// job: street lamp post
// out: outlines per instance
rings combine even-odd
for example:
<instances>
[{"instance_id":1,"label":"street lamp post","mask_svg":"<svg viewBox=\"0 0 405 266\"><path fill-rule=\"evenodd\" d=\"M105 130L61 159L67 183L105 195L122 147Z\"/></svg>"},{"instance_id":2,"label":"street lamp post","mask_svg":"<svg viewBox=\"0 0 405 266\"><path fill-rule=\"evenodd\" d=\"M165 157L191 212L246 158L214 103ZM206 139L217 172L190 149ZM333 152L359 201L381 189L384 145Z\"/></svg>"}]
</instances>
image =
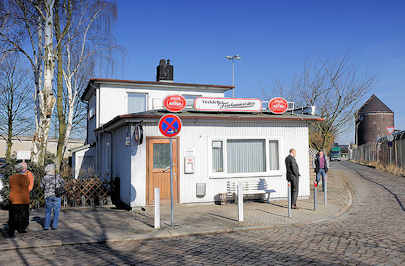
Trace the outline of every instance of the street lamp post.
<instances>
[{"instance_id":1,"label":"street lamp post","mask_svg":"<svg viewBox=\"0 0 405 266\"><path fill-rule=\"evenodd\" d=\"M240 56L239 55L236 55L232 56L226 56L225 58L231 61L232 63L232 86L234 87L232 91L232 96L234 99L235 81L234 66L235 62L233 61L238 60L240 60Z\"/></svg>"}]
</instances>

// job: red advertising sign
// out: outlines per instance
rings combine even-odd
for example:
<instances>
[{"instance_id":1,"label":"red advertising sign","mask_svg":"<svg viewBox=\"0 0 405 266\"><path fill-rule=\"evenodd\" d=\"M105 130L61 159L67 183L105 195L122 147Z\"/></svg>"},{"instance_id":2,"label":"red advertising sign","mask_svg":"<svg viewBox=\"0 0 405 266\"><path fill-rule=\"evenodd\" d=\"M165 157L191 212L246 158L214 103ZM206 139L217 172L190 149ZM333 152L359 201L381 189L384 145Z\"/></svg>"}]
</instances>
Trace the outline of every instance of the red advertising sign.
<instances>
[{"instance_id":1,"label":"red advertising sign","mask_svg":"<svg viewBox=\"0 0 405 266\"><path fill-rule=\"evenodd\" d=\"M269 102L268 107L271 112L275 114L282 114L286 112L288 107L288 103L284 98L280 97L274 97L276 98L272 98Z\"/></svg>"},{"instance_id":2,"label":"red advertising sign","mask_svg":"<svg viewBox=\"0 0 405 266\"><path fill-rule=\"evenodd\" d=\"M186 101L184 97L180 95L172 95L168 96L164 99L163 104L168 111L175 112L179 112L183 110L186 106Z\"/></svg>"},{"instance_id":3,"label":"red advertising sign","mask_svg":"<svg viewBox=\"0 0 405 266\"><path fill-rule=\"evenodd\" d=\"M173 114L167 114L160 118L159 123L159 129L162 134L167 137L173 137L179 134L181 130L182 124L182 123L179 117Z\"/></svg>"}]
</instances>

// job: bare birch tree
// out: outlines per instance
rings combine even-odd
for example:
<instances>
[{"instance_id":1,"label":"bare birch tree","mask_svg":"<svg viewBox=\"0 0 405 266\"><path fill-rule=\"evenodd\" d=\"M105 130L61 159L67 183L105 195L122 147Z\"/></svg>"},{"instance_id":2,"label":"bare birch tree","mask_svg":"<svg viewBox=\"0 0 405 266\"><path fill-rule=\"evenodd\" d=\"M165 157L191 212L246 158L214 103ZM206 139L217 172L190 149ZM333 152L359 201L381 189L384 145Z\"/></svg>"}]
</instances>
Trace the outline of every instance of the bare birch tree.
<instances>
[{"instance_id":1,"label":"bare birch tree","mask_svg":"<svg viewBox=\"0 0 405 266\"><path fill-rule=\"evenodd\" d=\"M318 113L325 121L312 123L310 129L311 146L317 149L324 149L328 150L333 144L335 137L342 133L346 128L348 122L353 116L355 109L362 100L364 95L374 86L375 78L369 75L360 73L357 68L350 64L346 56L335 62L324 61L313 65L306 65L303 72L299 75L292 88L297 92L294 99L302 105L315 105Z\"/></svg>"},{"instance_id":2,"label":"bare birch tree","mask_svg":"<svg viewBox=\"0 0 405 266\"><path fill-rule=\"evenodd\" d=\"M57 167L58 169L65 154L72 130L76 126L80 125L87 117L85 110L85 105L78 100L86 85L87 80L91 73L93 73L96 57L103 58L102 53L110 49L114 49L115 45L110 30L111 20L116 17L116 6L112 2L96 0L94 1L81 1L73 3L73 13L71 21L72 24L63 39L64 57L58 60L58 77L61 70L63 72L64 88L63 96L58 82L58 97L57 108L58 114L59 136L57 152ZM63 66L59 66L59 62L61 64L64 59ZM64 22L69 24L69 19Z\"/></svg>"},{"instance_id":3,"label":"bare birch tree","mask_svg":"<svg viewBox=\"0 0 405 266\"><path fill-rule=\"evenodd\" d=\"M18 64L18 56L14 53L9 53L5 60L0 65L0 137L4 139L7 143L6 158L10 159L13 142L13 139L19 136L26 134L32 130L32 115L31 111L33 106L32 97L29 88L31 85L32 80L27 79L27 71L21 69Z\"/></svg>"},{"instance_id":4,"label":"bare birch tree","mask_svg":"<svg viewBox=\"0 0 405 266\"><path fill-rule=\"evenodd\" d=\"M31 66L34 78L35 89L33 94L35 103L35 131L33 139L33 143L32 160L43 166L46 152L48 137L52 114L55 103L55 98L53 92L53 84L55 65L55 54L53 32L53 20L54 0L40 0L36 1L24 0L9 0L3 2L3 10L1 15L6 17L3 27L3 31L0 32L0 42L6 46L9 51L16 51L22 53L26 58ZM27 40L29 44L27 48L26 44Z\"/></svg>"}]
</instances>

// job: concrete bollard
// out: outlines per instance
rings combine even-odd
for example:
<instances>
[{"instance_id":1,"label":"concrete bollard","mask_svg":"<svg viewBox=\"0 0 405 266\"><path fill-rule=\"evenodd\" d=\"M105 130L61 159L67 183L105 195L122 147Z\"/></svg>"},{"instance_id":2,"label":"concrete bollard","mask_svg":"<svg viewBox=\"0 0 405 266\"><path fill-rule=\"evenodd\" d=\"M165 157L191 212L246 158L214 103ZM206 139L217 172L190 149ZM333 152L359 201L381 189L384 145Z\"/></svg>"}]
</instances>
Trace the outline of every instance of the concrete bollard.
<instances>
[{"instance_id":1,"label":"concrete bollard","mask_svg":"<svg viewBox=\"0 0 405 266\"><path fill-rule=\"evenodd\" d=\"M324 180L325 184L324 185L324 207L328 206L327 205L327 175L325 175Z\"/></svg>"},{"instance_id":2,"label":"concrete bollard","mask_svg":"<svg viewBox=\"0 0 405 266\"><path fill-rule=\"evenodd\" d=\"M288 217L291 217L292 216L291 209L291 184L292 183L288 182Z\"/></svg>"},{"instance_id":3,"label":"concrete bollard","mask_svg":"<svg viewBox=\"0 0 405 266\"><path fill-rule=\"evenodd\" d=\"M243 204L243 187L241 183L238 183L238 220L239 222L243 222L244 221Z\"/></svg>"},{"instance_id":4,"label":"concrete bollard","mask_svg":"<svg viewBox=\"0 0 405 266\"><path fill-rule=\"evenodd\" d=\"M82 207L84 207L86 206L85 196L83 196L81 197Z\"/></svg>"},{"instance_id":5,"label":"concrete bollard","mask_svg":"<svg viewBox=\"0 0 405 266\"><path fill-rule=\"evenodd\" d=\"M317 184L318 183L314 182L314 212L317 208L317 204L318 206L317 201Z\"/></svg>"},{"instance_id":6,"label":"concrete bollard","mask_svg":"<svg viewBox=\"0 0 405 266\"><path fill-rule=\"evenodd\" d=\"M154 228L156 229L160 229L160 189L158 188L154 188L154 207L155 205L154 212Z\"/></svg>"}]
</instances>

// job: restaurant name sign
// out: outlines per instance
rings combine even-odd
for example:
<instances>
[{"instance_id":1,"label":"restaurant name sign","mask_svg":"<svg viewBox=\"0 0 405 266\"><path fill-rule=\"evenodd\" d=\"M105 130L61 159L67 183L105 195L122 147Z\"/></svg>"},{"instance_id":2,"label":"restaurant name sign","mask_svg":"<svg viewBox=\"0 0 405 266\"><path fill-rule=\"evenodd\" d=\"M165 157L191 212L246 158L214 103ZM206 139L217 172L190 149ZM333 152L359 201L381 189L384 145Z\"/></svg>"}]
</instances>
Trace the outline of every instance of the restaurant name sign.
<instances>
[{"instance_id":1,"label":"restaurant name sign","mask_svg":"<svg viewBox=\"0 0 405 266\"><path fill-rule=\"evenodd\" d=\"M261 100L252 98L230 98L208 97L197 97L194 102L194 109L200 111L206 111L229 112L262 112L262 104Z\"/></svg>"}]
</instances>

